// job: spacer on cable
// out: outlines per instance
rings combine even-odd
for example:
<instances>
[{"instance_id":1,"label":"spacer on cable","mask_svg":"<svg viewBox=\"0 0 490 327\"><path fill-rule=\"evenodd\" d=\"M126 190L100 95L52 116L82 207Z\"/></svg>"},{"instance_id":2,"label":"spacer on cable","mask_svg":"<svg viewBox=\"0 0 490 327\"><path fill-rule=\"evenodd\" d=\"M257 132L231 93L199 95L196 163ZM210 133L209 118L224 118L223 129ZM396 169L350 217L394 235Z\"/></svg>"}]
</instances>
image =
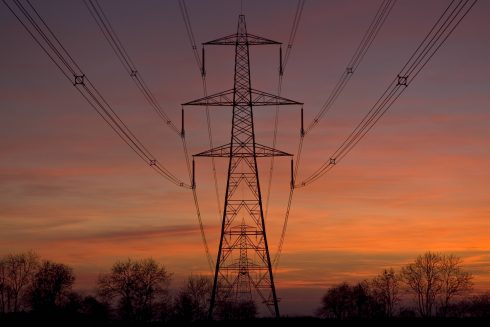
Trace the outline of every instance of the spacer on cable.
<instances>
[{"instance_id":1,"label":"spacer on cable","mask_svg":"<svg viewBox=\"0 0 490 327\"><path fill-rule=\"evenodd\" d=\"M330 163L331 165L335 165L336 163L336 158L330 158L329 164Z\"/></svg>"},{"instance_id":2,"label":"spacer on cable","mask_svg":"<svg viewBox=\"0 0 490 327\"><path fill-rule=\"evenodd\" d=\"M81 75L74 75L74 82L73 84L74 86L79 85L85 85L84 82L85 75L83 74Z\"/></svg>"},{"instance_id":3,"label":"spacer on cable","mask_svg":"<svg viewBox=\"0 0 490 327\"><path fill-rule=\"evenodd\" d=\"M150 166L155 166L157 161L156 159L151 159L149 163Z\"/></svg>"},{"instance_id":4,"label":"spacer on cable","mask_svg":"<svg viewBox=\"0 0 490 327\"><path fill-rule=\"evenodd\" d=\"M349 74L353 74L354 70L353 72L353 67L347 67L346 69L346 73Z\"/></svg>"},{"instance_id":5,"label":"spacer on cable","mask_svg":"<svg viewBox=\"0 0 490 327\"><path fill-rule=\"evenodd\" d=\"M139 73L138 72L137 70L131 70L130 76L133 77L137 77L135 76Z\"/></svg>"},{"instance_id":6,"label":"spacer on cable","mask_svg":"<svg viewBox=\"0 0 490 327\"><path fill-rule=\"evenodd\" d=\"M408 76L405 76L397 75L398 81L397 80L397 85L406 86L408 86Z\"/></svg>"}]
</instances>

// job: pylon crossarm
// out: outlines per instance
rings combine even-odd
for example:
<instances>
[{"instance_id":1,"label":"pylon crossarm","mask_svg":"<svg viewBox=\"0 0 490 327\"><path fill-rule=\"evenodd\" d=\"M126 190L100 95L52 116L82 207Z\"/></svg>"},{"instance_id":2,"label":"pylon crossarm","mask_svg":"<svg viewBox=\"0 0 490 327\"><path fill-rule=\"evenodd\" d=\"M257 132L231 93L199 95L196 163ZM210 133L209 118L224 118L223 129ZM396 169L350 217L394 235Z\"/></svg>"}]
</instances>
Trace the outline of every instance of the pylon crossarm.
<instances>
[{"instance_id":1,"label":"pylon crossarm","mask_svg":"<svg viewBox=\"0 0 490 327\"><path fill-rule=\"evenodd\" d=\"M186 103L182 104L182 106L233 106L233 94L234 90L230 89L224 91L191 101Z\"/></svg>"},{"instance_id":2,"label":"pylon crossarm","mask_svg":"<svg viewBox=\"0 0 490 327\"><path fill-rule=\"evenodd\" d=\"M224 266L220 268L224 271L236 271L240 269L239 264L236 263L232 266ZM262 267L253 265L248 266L247 264L247 270L260 271L267 271L267 268Z\"/></svg>"},{"instance_id":3,"label":"pylon crossarm","mask_svg":"<svg viewBox=\"0 0 490 327\"><path fill-rule=\"evenodd\" d=\"M242 144L233 147L233 155L236 157L258 157L256 158L265 157L292 156L293 155L267 146L256 143L255 146L255 156L253 150L253 144ZM196 157L221 157L230 158L230 143L193 155Z\"/></svg>"},{"instance_id":4,"label":"pylon crossarm","mask_svg":"<svg viewBox=\"0 0 490 327\"><path fill-rule=\"evenodd\" d=\"M255 145L255 149L256 157L267 157L286 156L292 156L292 154L287 153L270 147L256 143Z\"/></svg>"},{"instance_id":5,"label":"pylon crossarm","mask_svg":"<svg viewBox=\"0 0 490 327\"><path fill-rule=\"evenodd\" d=\"M210 41L203 43L203 45L232 45L234 46L242 42L246 36L247 41L246 45L279 45L283 43L275 41L266 38L254 35L249 33L245 34L238 34L234 34L223 37Z\"/></svg>"},{"instance_id":6,"label":"pylon crossarm","mask_svg":"<svg viewBox=\"0 0 490 327\"><path fill-rule=\"evenodd\" d=\"M252 105L255 106L279 105L303 105L303 103L292 100L272 94L255 89L251 89L252 101Z\"/></svg>"},{"instance_id":7,"label":"pylon crossarm","mask_svg":"<svg viewBox=\"0 0 490 327\"><path fill-rule=\"evenodd\" d=\"M237 41L237 34L233 34L231 35L230 35L223 37L210 41L203 43L203 45L235 45Z\"/></svg>"},{"instance_id":8,"label":"pylon crossarm","mask_svg":"<svg viewBox=\"0 0 490 327\"><path fill-rule=\"evenodd\" d=\"M182 106L252 106L293 105L303 105L303 103L282 97L277 95L254 89L251 89L252 100L251 101L246 97L237 97L233 100L233 89L229 89L224 91L201 98L182 104Z\"/></svg>"},{"instance_id":9,"label":"pylon crossarm","mask_svg":"<svg viewBox=\"0 0 490 327\"><path fill-rule=\"evenodd\" d=\"M230 151L230 145L229 143L224 145L216 147L212 149L193 155L196 157L229 157Z\"/></svg>"},{"instance_id":10,"label":"pylon crossarm","mask_svg":"<svg viewBox=\"0 0 490 327\"><path fill-rule=\"evenodd\" d=\"M247 33L248 46L249 45L281 45L282 43L273 40L258 36L253 34Z\"/></svg>"},{"instance_id":11,"label":"pylon crossarm","mask_svg":"<svg viewBox=\"0 0 490 327\"><path fill-rule=\"evenodd\" d=\"M243 232L239 230L235 229L237 228L232 228L230 232L229 231L229 235L250 235L255 236L263 234L261 233L263 232L256 229L251 231L249 231ZM256 248L255 246L254 248Z\"/></svg>"}]
</instances>

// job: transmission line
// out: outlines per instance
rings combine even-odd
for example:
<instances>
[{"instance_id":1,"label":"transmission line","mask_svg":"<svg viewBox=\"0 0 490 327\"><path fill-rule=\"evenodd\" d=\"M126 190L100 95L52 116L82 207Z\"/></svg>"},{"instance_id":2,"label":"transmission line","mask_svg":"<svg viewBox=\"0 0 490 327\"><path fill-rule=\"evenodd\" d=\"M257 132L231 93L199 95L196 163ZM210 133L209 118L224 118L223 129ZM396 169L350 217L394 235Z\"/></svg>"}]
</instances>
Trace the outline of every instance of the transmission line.
<instances>
[{"instance_id":1,"label":"transmission line","mask_svg":"<svg viewBox=\"0 0 490 327\"><path fill-rule=\"evenodd\" d=\"M296 8L295 14L289 36L286 50L284 60L281 57L280 60L279 75L277 93L280 97L282 92L283 77L286 65L289 59L290 53L292 49L299 25L301 17L306 0L298 0ZM271 191L275 161L275 157L271 157L268 182L266 194L265 209L265 216L267 219L268 215L270 202ZM279 124L279 106L276 106L274 116L273 139L272 144L272 148L276 147L277 140L277 136ZM282 56L282 49L279 55Z\"/></svg>"},{"instance_id":2,"label":"transmission line","mask_svg":"<svg viewBox=\"0 0 490 327\"><path fill-rule=\"evenodd\" d=\"M193 189L194 200L201 229L201 234L207 257L211 269L213 262L206 241L198 204L194 189L194 185L190 185L183 182L164 167L133 134L87 77L29 1L25 0L29 6L31 11L35 14L35 19L26 7L18 0L13 0L19 11L14 10L13 6L9 5L6 0L2 0L8 8L21 24L44 51L55 65L59 68L62 73L76 88L89 104L125 143L144 161L159 174L178 186ZM184 140L184 150L188 157ZM19 16L24 15L24 20ZM41 26L36 20L41 21Z\"/></svg>"},{"instance_id":3,"label":"transmission line","mask_svg":"<svg viewBox=\"0 0 490 327\"><path fill-rule=\"evenodd\" d=\"M453 0L447 7L437 21L397 75L384 92L359 123L344 141L326 161L311 175L294 187L302 187L311 184L333 168L337 164L358 144L400 96L427 64L472 8L476 4L477 0L463 0L457 1Z\"/></svg>"},{"instance_id":4,"label":"transmission line","mask_svg":"<svg viewBox=\"0 0 490 327\"><path fill-rule=\"evenodd\" d=\"M295 15L290 33L286 50L282 64L282 74L289 60L290 55L299 25L306 0L298 0Z\"/></svg>"},{"instance_id":5,"label":"transmission line","mask_svg":"<svg viewBox=\"0 0 490 327\"><path fill-rule=\"evenodd\" d=\"M340 95L354 73L357 69L365 55L371 46L396 2L396 0L383 0L357 48L349 62L346 68L341 75L337 83L324 104L312 122L305 130L301 130L299 143L293 173L293 185L297 177L301 160L304 138L318 123L332 107L336 100ZM278 247L274 260L274 265L276 269L278 265L287 229L288 220L290 213L295 187L294 184L289 191L288 202ZM299 19L301 10L298 17L299 3L298 4L294 26ZM294 40L294 36L297 32L292 30L290 35L290 39ZM285 63L289 57L289 52L286 52ZM292 48L289 45L292 42L288 42L288 49Z\"/></svg>"},{"instance_id":6,"label":"transmission line","mask_svg":"<svg viewBox=\"0 0 490 327\"><path fill-rule=\"evenodd\" d=\"M163 177L178 186L191 189L191 185L184 183L161 164L133 133L114 110L89 79L50 28L32 5L29 0L25 0L29 7L24 6L19 0L14 0L10 1L17 7L17 11L7 0L2 0L4 3L21 24L44 51L55 65L59 68L62 73L86 100L89 104L122 140L144 161L153 169Z\"/></svg>"},{"instance_id":7,"label":"transmission line","mask_svg":"<svg viewBox=\"0 0 490 327\"><path fill-rule=\"evenodd\" d=\"M179 131L175 125L171 121L166 114L162 107L144 81L142 77L117 34L110 21L97 0L83 0L92 17L94 18L100 30L111 47L119 60L133 81L157 114L170 128L180 136L182 143L187 169L191 183L195 207L200 229L203 244L210 268L212 268L213 264L212 258L209 252L203 224L195 189L192 184L192 170L190 162L184 130Z\"/></svg>"},{"instance_id":8,"label":"transmission line","mask_svg":"<svg viewBox=\"0 0 490 327\"><path fill-rule=\"evenodd\" d=\"M172 131L177 134L181 133L168 116L165 111L159 103L153 93L148 87L139 71L132 60L115 31L112 25L97 0L82 0L102 33L126 71L136 85L147 101L157 114Z\"/></svg>"},{"instance_id":9,"label":"transmission line","mask_svg":"<svg viewBox=\"0 0 490 327\"><path fill-rule=\"evenodd\" d=\"M407 87L426 65L477 2L477 0L461 0L457 3L453 0L447 7L443 13L414 52L400 72L379 99L354 130L323 165L301 183L295 184L295 188L303 187L312 183L329 171L345 157L360 141L371 129L394 103ZM281 236L280 247L274 260L276 267L282 248L283 240L287 225L287 219ZM296 179L300 156L298 155L294 173L294 181ZM300 141L298 153L301 153L304 138L302 137ZM292 188L288 204L288 212L290 209L290 204L293 193Z\"/></svg>"},{"instance_id":10,"label":"transmission line","mask_svg":"<svg viewBox=\"0 0 490 327\"><path fill-rule=\"evenodd\" d=\"M319 122L332 107L336 100L342 92L348 82L357 69L369 49L370 48L396 2L396 0L383 0L378 10L369 27L365 33L359 45L344 71L341 75L337 83L318 113L305 130L305 134L308 134Z\"/></svg>"},{"instance_id":11,"label":"transmission line","mask_svg":"<svg viewBox=\"0 0 490 327\"><path fill-rule=\"evenodd\" d=\"M178 2L181 13L185 26L187 34L197 66L200 72L204 97L208 96L206 76L204 61L204 50L203 48L202 59L200 56L197 47L189 14L185 0L179 0ZM215 191L217 205L219 217L222 215L218 183L216 166L214 157L212 157L211 160ZM209 107L205 106L206 121L208 134L209 145L211 149L214 148L214 144L212 134L212 127L211 123Z\"/></svg>"}]
</instances>

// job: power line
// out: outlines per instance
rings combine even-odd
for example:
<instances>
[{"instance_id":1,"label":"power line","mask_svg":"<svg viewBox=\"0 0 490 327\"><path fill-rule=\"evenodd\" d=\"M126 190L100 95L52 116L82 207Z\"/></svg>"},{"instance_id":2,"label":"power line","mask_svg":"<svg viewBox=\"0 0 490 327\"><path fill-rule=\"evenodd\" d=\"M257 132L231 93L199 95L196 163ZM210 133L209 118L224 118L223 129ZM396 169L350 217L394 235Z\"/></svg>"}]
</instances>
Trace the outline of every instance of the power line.
<instances>
[{"instance_id":1,"label":"power line","mask_svg":"<svg viewBox=\"0 0 490 327\"><path fill-rule=\"evenodd\" d=\"M332 107L335 102L340 95L352 76L356 71L361 62L374 41L379 32L396 2L396 0L383 0L377 11L375 16L363 37L354 54L343 72L334 88L318 113L305 130L305 134L308 134L319 122Z\"/></svg>"},{"instance_id":2,"label":"power line","mask_svg":"<svg viewBox=\"0 0 490 327\"><path fill-rule=\"evenodd\" d=\"M30 2L26 0L28 7L24 6L19 0L12 0L10 5L7 0L2 0L11 12L62 73L85 99L89 104L111 128L142 160L163 177L178 186L191 189L191 185L185 183L178 178L157 160L153 155L132 132L81 69L76 62ZM16 5L17 9L16 11L13 5Z\"/></svg>"},{"instance_id":3,"label":"power line","mask_svg":"<svg viewBox=\"0 0 490 327\"><path fill-rule=\"evenodd\" d=\"M297 33L303 10L306 0L298 0L295 15L290 33L288 40L287 46L283 62L282 63L282 71L285 71L284 70L287 65L294 42Z\"/></svg>"},{"instance_id":4,"label":"power line","mask_svg":"<svg viewBox=\"0 0 490 327\"><path fill-rule=\"evenodd\" d=\"M181 13L186 29L187 34L192 50L197 66L200 71L202 81L202 85L204 97L208 96L206 76L204 61L204 49L203 47L202 59L200 56L197 47L189 14L185 0L179 0L178 2ZM217 205L218 211L218 218L220 219L222 215L218 182L217 177L217 172L216 168L215 157L211 158L213 176L215 191ZM211 123L209 107L205 105L206 123L207 127L209 144L210 148L214 148L214 144L212 134L212 127Z\"/></svg>"},{"instance_id":5,"label":"power line","mask_svg":"<svg viewBox=\"0 0 490 327\"><path fill-rule=\"evenodd\" d=\"M477 0L473 0L459 1L454 7L455 0L453 0L448 6L429 32L414 52L400 72L394 80L363 119L328 160L324 162L320 168L302 182L295 184L295 188L303 187L315 181L329 171L337 164L357 145L393 104L434 55L475 4ZM296 180L302 146L304 138L302 137L299 144L297 160L294 173L294 180ZM281 236L280 247L274 261L277 267L278 258L282 249L284 234L287 226L283 226L283 235ZM293 190L291 190L288 205L288 212L290 207L290 202L293 195Z\"/></svg>"},{"instance_id":6,"label":"power line","mask_svg":"<svg viewBox=\"0 0 490 327\"><path fill-rule=\"evenodd\" d=\"M194 57L196 62L199 69L201 69L202 65L201 59L199 53L198 54L195 38L190 20L190 17L187 8L185 0L178 0L179 7L181 12L186 29L187 34L192 48ZM205 74L201 71L202 75L204 75Z\"/></svg>"},{"instance_id":7,"label":"power line","mask_svg":"<svg viewBox=\"0 0 490 327\"><path fill-rule=\"evenodd\" d=\"M337 164L358 144L401 95L432 58L472 8L476 4L477 0L461 0L457 2L453 0L447 7L429 32L410 57L407 62L391 83L365 116L332 155L312 174L295 187L302 187L311 184L333 168Z\"/></svg>"},{"instance_id":8,"label":"power line","mask_svg":"<svg viewBox=\"0 0 490 327\"><path fill-rule=\"evenodd\" d=\"M206 238L198 201L196 191L192 182L193 177L184 130L180 131L177 128L170 120L153 94L144 81L142 77L117 34L110 21L97 0L83 0L87 8L94 19L103 35L126 70L148 102L154 109L160 118L164 120L169 127L180 136L184 153L187 169L191 183L194 203L199 224L202 240L209 266L211 270L214 264L210 254Z\"/></svg>"},{"instance_id":9,"label":"power line","mask_svg":"<svg viewBox=\"0 0 490 327\"><path fill-rule=\"evenodd\" d=\"M283 77L285 69L287 63L292 49L299 25L301 17L306 0L298 0L294 17L289 36L286 50L285 54L284 59L280 58L281 64L280 62L278 85L278 89L277 93L280 97L282 92ZM274 167L275 161L275 157L271 157L268 182L266 194L265 209L265 217L268 217L270 202L271 191L273 176ZM277 136L279 124L279 106L276 106L274 116L273 139L272 144L272 148L276 147L277 140ZM282 57L282 50L280 54Z\"/></svg>"},{"instance_id":10,"label":"power line","mask_svg":"<svg viewBox=\"0 0 490 327\"><path fill-rule=\"evenodd\" d=\"M304 138L318 123L332 107L336 100L340 95L350 79L360 64L365 55L371 46L396 2L396 0L383 0L370 24L356 50L331 93L311 124L305 130L301 129L300 139L296 156L296 160L293 171L293 185L290 190L281 234L277 251L274 258L274 265L276 269L278 265L284 242L295 188L294 183L297 177L301 160ZM299 24L299 18L301 14L300 4L299 1L293 26ZM294 40L296 31L290 33L290 40ZM289 45L292 43L288 41L288 50L292 49ZM286 59L289 58L289 52L286 52Z\"/></svg>"},{"instance_id":11,"label":"power line","mask_svg":"<svg viewBox=\"0 0 490 327\"><path fill-rule=\"evenodd\" d=\"M290 191L286 215L278 251L274 260L276 266L281 252L294 190L313 183L340 162L365 136L400 96L427 64L477 2L477 0L453 0L440 17L401 70L385 91L361 121L336 150L313 174L300 183L294 183ZM12 13L62 73L100 116L127 145L144 161L158 173L176 185L192 189L204 240L204 233L195 191L192 185L184 183L158 162L152 154L132 132L117 114L84 73L29 1L25 0L29 7L25 7L20 0L9 1L18 7L16 11L7 0L2 0ZM298 172L304 136L311 131L330 108L358 66L383 24L395 1L384 0L374 19L354 55L325 104L300 139L297 159L293 174L295 182ZM142 91L148 96L147 101L157 101L151 93L146 93L147 87L139 75L117 36L113 33L106 36L114 51L132 77L141 83ZM299 5L302 1L298 1L298 5L292 29L297 29L302 9L298 12ZM181 133L190 177L190 167L184 133ZM161 116L174 131L180 132L164 114ZM194 36L190 28L191 42L196 53ZM206 94L205 73L202 69L204 94ZM102 11L102 15L96 15L102 23L106 19ZM114 32L109 22L105 28L109 31ZM282 77L280 77L278 92L281 93ZM197 52L197 65L203 66ZM86 5L88 1L94 7L94 0L85 0ZM205 243L206 252L209 253L206 241ZM211 129L208 124L208 131L211 136ZM290 57L287 51L285 58ZM96 0L95 5L101 7Z\"/></svg>"},{"instance_id":12,"label":"power line","mask_svg":"<svg viewBox=\"0 0 490 327\"><path fill-rule=\"evenodd\" d=\"M172 131L178 135L181 133L168 116L163 108L158 101L153 93L148 87L141 74L135 65L125 48L99 3L98 0L82 0L102 33L126 71L134 82L147 101L157 114Z\"/></svg>"}]
</instances>

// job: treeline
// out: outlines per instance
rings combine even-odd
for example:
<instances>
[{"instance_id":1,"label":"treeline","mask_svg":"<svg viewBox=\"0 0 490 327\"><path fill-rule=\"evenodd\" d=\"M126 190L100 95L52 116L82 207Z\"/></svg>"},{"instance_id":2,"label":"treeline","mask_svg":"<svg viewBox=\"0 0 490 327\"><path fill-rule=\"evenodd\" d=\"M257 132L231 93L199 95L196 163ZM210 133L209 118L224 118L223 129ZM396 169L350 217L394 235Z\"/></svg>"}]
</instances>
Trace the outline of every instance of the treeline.
<instances>
[{"instance_id":1,"label":"treeline","mask_svg":"<svg viewBox=\"0 0 490 327\"><path fill-rule=\"evenodd\" d=\"M109 324L142 325L150 323L161 325L182 325L206 320L212 284L210 279L204 276L188 276L185 285L171 295L169 291L172 275L164 266L152 259L128 260L115 263L109 272L99 276L94 295L85 295L74 291L72 287L76 279L72 268L64 264L40 259L38 255L32 252L17 254L11 254L0 258L0 325L29 325L41 322L52 325L65 324L84 326L105 326ZM219 319L250 319L255 317L257 311L254 303L247 302L242 304L225 303L215 310Z\"/></svg>"},{"instance_id":2,"label":"treeline","mask_svg":"<svg viewBox=\"0 0 490 327\"><path fill-rule=\"evenodd\" d=\"M345 282L328 289L322 300L322 304L318 312L319 316L340 320L361 319L398 318L413 318L417 317L426 318L436 317L441 318L490 318L490 292L471 296L473 275L463 269L462 259L451 254L447 255L438 253L427 252L417 257L414 262L407 264L397 271L393 268L385 269L371 280L365 280L352 285Z\"/></svg>"},{"instance_id":3,"label":"treeline","mask_svg":"<svg viewBox=\"0 0 490 327\"><path fill-rule=\"evenodd\" d=\"M73 269L65 264L42 259L33 252L6 255L0 258L0 326L63 325L77 326L166 325L211 324L206 322L212 285L208 277L199 275L189 276L182 287L169 292L173 275L161 264L152 259L129 259L114 263L109 272L99 275L94 293L89 295L77 292L72 288L76 279ZM333 321L344 322L359 319L396 320L438 317L442 319L451 318L490 318L490 293L471 295L473 276L463 269L461 257L428 252L400 269L386 269L372 279L353 284L343 283L327 289L317 316ZM215 318L226 325L226 321L233 320L235 325L240 321L247 321L256 317L257 309L254 302L235 303L220 300L215 310ZM310 325L324 323L319 318L285 318L298 324L306 321ZM289 323L283 320L263 320L255 320L254 325L281 325Z\"/></svg>"}]
</instances>

